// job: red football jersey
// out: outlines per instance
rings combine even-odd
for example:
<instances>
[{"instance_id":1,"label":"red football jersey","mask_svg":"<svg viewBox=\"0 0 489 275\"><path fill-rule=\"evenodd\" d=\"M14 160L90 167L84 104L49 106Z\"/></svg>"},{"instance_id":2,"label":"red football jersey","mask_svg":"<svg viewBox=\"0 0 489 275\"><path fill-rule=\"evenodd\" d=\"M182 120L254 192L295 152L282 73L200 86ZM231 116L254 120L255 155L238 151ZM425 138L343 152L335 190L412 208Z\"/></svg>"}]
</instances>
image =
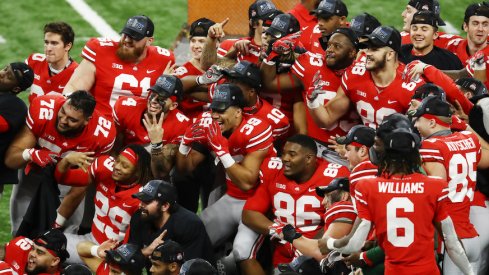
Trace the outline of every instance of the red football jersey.
<instances>
[{"instance_id":1,"label":"red football jersey","mask_svg":"<svg viewBox=\"0 0 489 275\"><path fill-rule=\"evenodd\" d=\"M147 99L134 96L130 97L122 96L116 102L114 108L113 115L115 122L124 136L124 145L134 143L144 145L150 144L150 140L146 129L142 122L143 116L147 108ZM186 129L190 124L190 119L176 109L174 109L168 113L166 118L164 118L162 127L164 130L163 139L163 143L179 144L184 134Z\"/></svg>"},{"instance_id":2,"label":"red football jersey","mask_svg":"<svg viewBox=\"0 0 489 275\"><path fill-rule=\"evenodd\" d=\"M439 274L433 251L434 245L434 221L441 221L448 217L445 199L447 195L446 182L438 178L430 177L418 173L401 176L392 176L388 178L381 177L361 180L357 183L355 192L358 215L361 219L371 221L374 226L378 242L385 253L385 274Z\"/></svg>"},{"instance_id":3,"label":"red football jersey","mask_svg":"<svg viewBox=\"0 0 489 275\"><path fill-rule=\"evenodd\" d=\"M16 271L13 270L9 264L5 262L0 260L0 274L3 275L18 275Z\"/></svg>"},{"instance_id":4,"label":"red football jersey","mask_svg":"<svg viewBox=\"0 0 489 275\"><path fill-rule=\"evenodd\" d=\"M115 127L111 117L107 119L95 110L88 123L80 134L74 137L68 137L64 136L57 131L56 126L57 116L58 112L67 99L59 95L45 95L36 97L30 105L26 123L29 128L37 139L37 143L40 148L43 148L59 154L63 157L71 151L86 152L95 152L95 156L99 156L111 150L113 146L116 134Z\"/></svg>"},{"instance_id":5,"label":"red football jersey","mask_svg":"<svg viewBox=\"0 0 489 275\"><path fill-rule=\"evenodd\" d=\"M324 231L326 232L331 223L339 221L350 222L353 224L357 216L356 211L351 201L340 201L331 205L327 210L324 217Z\"/></svg>"},{"instance_id":6,"label":"red football jersey","mask_svg":"<svg viewBox=\"0 0 489 275\"><path fill-rule=\"evenodd\" d=\"M457 35L444 33L439 31L438 34L439 34L438 38L434 40L434 46L436 46L445 49L447 48L451 40L456 39L463 39L462 37ZM409 32L402 31L401 34L401 43L402 45L407 44L412 44L411 38Z\"/></svg>"},{"instance_id":7,"label":"red football jersey","mask_svg":"<svg viewBox=\"0 0 489 275\"><path fill-rule=\"evenodd\" d=\"M354 167L352 168L351 173L349 177L349 187L352 200L354 206L356 207L355 196L355 185L356 185L358 181L368 178L372 178L377 176L378 168L377 166L373 164L370 160L365 160Z\"/></svg>"},{"instance_id":8,"label":"red football jersey","mask_svg":"<svg viewBox=\"0 0 489 275\"><path fill-rule=\"evenodd\" d=\"M225 57L229 50L233 47L235 42L239 40L240 39L229 39L222 41L219 45L217 52L218 57L222 58Z\"/></svg>"},{"instance_id":9,"label":"red football jersey","mask_svg":"<svg viewBox=\"0 0 489 275\"><path fill-rule=\"evenodd\" d=\"M13 239L6 245L5 250L5 255L4 260L17 274L22 275L26 272L23 271L25 270L28 259L29 252L31 251L34 244L32 240L25 237L20 236Z\"/></svg>"},{"instance_id":10,"label":"red football jersey","mask_svg":"<svg viewBox=\"0 0 489 275\"><path fill-rule=\"evenodd\" d=\"M406 113L413 95L416 88L425 83L422 81L405 83L402 79L402 73L404 66L401 62L396 71L396 78L387 87L379 88L376 86L371 77L371 72L366 70L365 63L356 63L343 74L341 86L346 95L355 106L364 124L369 127L376 129L385 116L394 113Z\"/></svg>"},{"instance_id":11,"label":"red football jersey","mask_svg":"<svg viewBox=\"0 0 489 275\"><path fill-rule=\"evenodd\" d=\"M96 275L109 275L110 273L110 268L108 263L104 262L103 262L101 263L100 263L96 271Z\"/></svg>"},{"instance_id":12,"label":"red football jersey","mask_svg":"<svg viewBox=\"0 0 489 275\"><path fill-rule=\"evenodd\" d=\"M304 91L302 92L303 100L306 104L306 97L308 89L313 85L313 78L319 70L324 86L325 93L318 95L319 99L323 105L324 105L336 96L336 93L341 82L342 71L334 71L327 67L323 55L306 52L298 57L292 67L292 73L302 80ZM358 124L359 122L358 116L354 110L352 110L340 119L336 124L329 128L320 128L315 122L311 116L308 108L306 108L306 114L308 135L327 144L330 136L345 136L351 127Z\"/></svg>"},{"instance_id":13,"label":"red football jersey","mask_svg":"<svg viewBox=\"0 0 489 275\"><path fill-rule=\"evenodd\" d=\"M322 36L322 34L317 24L313 27L313 30L309 36L310 37L306 40L309 40L309 45L310 49L308 51L315 54L325 55L325 51L322 47L319 41Z\"/></svg>"},{"instance_id":14,"label":"red football jersey","mask_svg":"<svg viewBox=\"0 0 489 275\"><path fill-rule=\"evenodd\" d=\"M78 65L77 61L71 60L70 64L64 70L57 74L51 76L48 63L46 60L45 54L38 53L34 53L29 56L25 61L32 69L34 73L34 80L30 90L29 100L30 104L34 98L38 96L50 94L54 93L58 94L62 94L64 87L71 77L71 76Z\"/></svg>"},{"instance_id":15,"label":"red football jersey","mask_svg":"<svg viewBox=\"0 0 489 275\"><path fill-rule=\"evenodd\" d=\"M467 50L468 48L468 44L467 39L460 38L456 38L451 40L450 40L448 44L447 49L448 50L455 54L460 60L463 64L468 64L468 60L472 57L470 56ZM489 55L489 47L485 47L480 51L483 51L485 55Z\"/></svg>"},{"instance_id":16,"label":"red football jersey","mask_svg":"<svg viewBox=\"0 0 489 275\"><path fill-rule=\"evenodd\" d=\"M284 113L291 123L293 120L293 108L295 103L302 101L301 95L300 93L286 92L282 92L279 88L278 91L270 91L264 90L260 91L260 97L271 104L274 107L278 109L283 113ZM277 82L278 80L280 78L277 78ZM289 75L291 72L288 72ZM292 77L291 75L288 76Z\"/></svg>"},{"instance_id":17,"label":"red football jersey","mask_svg":"<svg viewBox=\"0 0 489 275\"><path fill-rule=\"evenodd\" d=\"M470 203L473 199L476 182L476 175L477 165L481 157L481 146L476 135L468 131L455 132L447 136L433 136L423 141L420 151L423 162L439 162L445 166L449 190L448 197L448 208L449 214L453 221L458 238L471 238L478 235L469 218L470 208Z\"/></svg>"},{"instance_id":18,"label":"red football jersey","mask_svg":"<svg viewBox=\"0 0 489 275\"><path fill-rule=\"evenodd\" d=\"M208 105L208 103L196 100L189 96L185 95L183 101L179 102L178 109L184 113L188 117L193 121L197 117L204 111L205 111L204 106ZM181 66L176 69L175 72L178 78L182 78L186 76L198 76L203 74L204 72L199 69L200 68L195 67L190 61L185 63Z\"/></svg>"},{"instance_id":19,"label":"red football jersey","mask_svg":"<svg viewBox=\"0 0 489 275\"><path fill-rule=\"evenodd\" d=\"M148 88L155 84L158 77L162 75L165 68L169 62L175 64L175 58L173 52L157 46L147 46L147 56L138 63L127 63L121 60L116 54L120 42L104 38L92 38L86 44L82 51L82 57L95 65L96 69L95 77L96 81L90 91L96 99L97 103L96 109L100 111L102 114L111 115L113 106L119 96L138 96L147 98L148 94Z\"/></svg>"},{"instance_id":20,"label":"red football jersey","mask_svg":"<svg viewBox=\"0 0 489 275\"><path fill-rule=\"evenodd\" d=\"M330 163L325 160L318 160L318 166L312 177L306 182L298 183L284 176L283 171L283 164L280 158L273 157L263 162L260 173L262 182L253 196L248 199L243 209L255 211L266 214L271 210L275 218L281 221L292 225L305 236L313 239L323 226L323 221L325 210L321 204L322 198L317 195L315 190L316 186L322 186L329 183L334 177L348 176L349 172L347 168L338 164ZM284 254L282 248L274 253L274 265L283 262ZM293 254L291 254L289 261L292 260Z\"/></svg>"},{"instance_id":21,"label":"red football jersey","mask_svg":"<svg viewBox=\"0 0 489 275\"><path fill-rule=\"evenodd\" d=\"M132 215L138 210L140 201L130 195L137 193L142 187L139 183L126 189L123 189L115 183L112 177L114 158L106 155L98 158L94 161L90 167L90 174L93 180L96 184L96 192L94 200L95 212L91 231L95 239L99 244L109 239L114 239L120 241L124 240Z\"/></svg>"},{"instance_id":22,"label":"red football jersey","mask_svg":"<svg viewBox=\"0 0 489 275\"><path fill-rule=\"evenodd\" d=\"M255 113L249 113L246 107L244 113L248 118L256 117L266 122L271 125L274 141L285 137L288 133L290 126L288 118L278 109L273 107L270 103L259 98L258 97L257 105L249 109L257 109ZM255 110L248 110L253 111Z\"/></svg>"}]
</instances>

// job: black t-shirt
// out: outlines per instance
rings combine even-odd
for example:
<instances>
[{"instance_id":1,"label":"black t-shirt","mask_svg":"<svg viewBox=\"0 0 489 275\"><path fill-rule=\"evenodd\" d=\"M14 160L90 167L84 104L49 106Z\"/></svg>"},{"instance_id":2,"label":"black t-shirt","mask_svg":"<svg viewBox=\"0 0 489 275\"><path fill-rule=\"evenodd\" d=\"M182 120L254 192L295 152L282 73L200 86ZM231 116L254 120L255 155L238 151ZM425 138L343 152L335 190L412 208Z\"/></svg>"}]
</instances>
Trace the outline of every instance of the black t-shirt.
<instances>
[{"instance_id":1,"label":"black t-shirt","mask_svg":"<svg viewBox=\"0 0 489 275\"><path fill-rule=\"evenodd\" d=\"M461 62L457 56L451 52L447 50L434 46L431 52L423 56L412 55L413 44L407 44L401 46L401 53L399 56L400 61L407 64L415 60L419 60L427 64L435 66L438 70L459 70L465 68Z\"/></svg>"},{"instance_id":2,"label":"black t-shirt","mask_svg":"<svg viewBox=\"0 0 489 275\"><path fill-rule=\"evenodd\" d=\"M184 251L184 256L185 260L200 258L204 259L214 264L213 253L213 248L203 223L197 215L181 206L177 205L177 210L171 214L165 225L161 228L155 228L152 223L141 221L141 212L139 209L132 217L130 223L130 233L128 242L138 245L142 248L147 246L166 229L167 232L163 240L172 240L180 244Z\"/></svg>"},{"instance_id":3,"label":"black t-shirt","mask_svg":"<svg viewBox=\"0 0 489 275\"><path fill-rule=\"evenodd\" d=\"M6 151L16 135L24 125L27 112L27 106L22 100L12 93L4 92L0 94L0 115L6 120L9 125L9 131L0 134L0 160L0 175L2 175L0 184L14 184L18 183L17 169L13 170L6 167L4 163L5 155Z\"/></svg>"}]
</instances>

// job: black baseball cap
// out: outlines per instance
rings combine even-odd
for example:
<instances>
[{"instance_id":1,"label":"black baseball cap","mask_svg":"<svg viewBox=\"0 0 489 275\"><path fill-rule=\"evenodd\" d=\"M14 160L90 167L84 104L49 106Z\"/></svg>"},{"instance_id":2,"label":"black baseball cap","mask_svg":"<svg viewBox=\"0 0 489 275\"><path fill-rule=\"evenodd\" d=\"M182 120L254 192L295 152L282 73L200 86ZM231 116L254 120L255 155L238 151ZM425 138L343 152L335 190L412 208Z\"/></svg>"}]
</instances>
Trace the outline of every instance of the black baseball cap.
<instances>
[{"instance_id":1,"label":"black baseball cap","mask_svg":"<svg viewBox=\"0 0 489 275\"><path fill-rule=\"evenodd\" d=\"M106 253L105 261L110 264L113 263L117 265L124 271L128 271L134 274L139 274L145 265L145 258L138 246L134 244L127 243L122 245L115 249L105 251Z\"/></svg>"},{"instance_id":2,"label":"black baseball cap","mask_svg":"<svg viewBox=\"0 0 489 275\"><path fill-rule=\"evenodd\" d=\"M364 125L356 125L350 129L346 136L336 138L337 143L345 145L356 143L360 145L364 145L368 147L370 147L374 144L375 136L375 131L374 129Z\"/></svg>"},{"instance_id":3,"label":"black baseball cap","mask_svg":"<svg viewBox=\"0 0 489 275\"><path fill-rule=\"evenodd\" d=\"M300 31L300 27L299 23L295 17L292 15L287 13L285 14L280 14L275 17L272 22L270 26L265 32L266 33L277 39L296 32Z\"/></svg>"},{"instance_id":4,"label":"black baseball cap","mask_svg":"<svg viewBox=\"0 0 489 275\"><path fill-rule=\"evenodd\" d=\"M260 72L260 68L255 64L248 61L244 60L237 63L230 69L223 69L222 72L228 79L235 79L257 89L261 88L262 84Z\"/></svg>"},{"instance_id":5,"label":"black baseball cap","mask_svg":"<svg viewBox=\"0 0 489 275\"><path fill-rule=\"evenodd\" d=\"M387 116L385 116L381 123L378 127L376 131L376 136L380 137L382 140L382 138L396 129L402 128L407 129L412 132L413 132L412 124L408 117L400 113L394 113Z\"/></svg>"},{"instance_id":6,"label":"black baseball cap","mask_svg":"<svg viewBox=\"0 0 489 275\"><path fill-rule=\"evenodd\" d=\"M316 194L321 197L324 197L325 195L326 194L339 189L342 190L349 192L349 179L346 177L338 177L340 178L335 178L326 186L317 186L316 189Z\"/></svg>"},{"instance_id":7,"label":"black baseball cap","mask_svg":"<svg viewBox=\"0 0 489 275\"><path fill-rule=\"evenodd\" d=\"M368 35L364 35L363 38L367 38L367 41L361 43L361 46L365 48L374 47L390 47L395 51L399 53L401 46L401 36L398 30L393 27L387 26L378 26L372 33Z\"/></svg>"},{"instance_id":8,"label":"black baseball cap","mask_svg":"<svg viewBox=\"0 0 489 275\"><path fill-rule=\"evenodd\" d=\"M437 116L450 117L451 117L452 113L452 112L450 108L450 104L440 96L434 95L433 95L426 97L421 103L421 104L416 110L412 116L415 117L419 117L425 114L429 114Z\"/></svg>"},{"instance_id":9,"label":"black baseball cap","mask_svg":"<svg viewBox=\"0 0 489 275\"><path fill-rule=\"evenodd\" d=\"M475 103L479 99L484 96L487 96L488 92L487 88L486 87L481 81L471 77L467 77L465 78L461 78L456 80L455 83L460 86L463 90L467 90L468 91L472 94L472 98L470 98L471 102Z\"/></svg>"},{"instance_id":10,"label":"black baseball cap","mask_svg":"<svg viewBox=\"0 0 489 275\"><path fill-rule=\"evenodd\" d=\"M149 202L153 200L157 200L161 202L167 202L171 204L175 204L177 200L177 192L174 186L168 183L161 180L151 180L145 185L141 191L132 195L132 197L144 202Z\"/></svg>"},{"instance_id":11,"label":"black baseball cap","mask_svg":"<svg viewBox=\"0 0 489 275\"><path fill-rule=\"evenodd\" d=\"M432 11L435 15L437 19L438 23L438 26L446 26L445 22L441 19L440 15L441 13L440 4L438 0L410 0L408 4L414 8L419 11L423 10Z\"/></svg>"},{"instance_id":12,"label":"black baseball cap","mask_svg":"<svg viewBox=\"0 0 489 275\"><path fill-rule=\"evenodd\" d=\"M362 13L362 14L355 16L350 22L350 27L357 35L359 37L373 33L371 32L382 24L377 20L377 18L367 13Z\"/></svg>"},{"instance_id":13,"label":"black baseball cap","mask_svg":"<svg viewBox=\"0 0 489 275\"><path fill-rule=\"evenodd\" d=\"M181 266L179 275L216 275L218 274L216 269L207 261L203 259L197 258L196 258L185 262L182 266Z\"/></svg>"},{"instance_id":14,"label":"black baseball cap","mask_svg":"<svg viewBox=\"0 0 489 275\"><path fill-rule=\"evenodd\" d=\"M167 97L174 96L179 100L183 98L183 85L180 79L175 76L171 75L161 75L157 80L155 84L149 88L149 90L158 94L162 96Z\"/></svg>"},{"instance_id":15,"label":"black baseball cap","mask_svg":"<svg viewBox=\"0 0 489 275\"><path fill-rule=\"evenodd\" d=\"M422 100L427 97L431 95L435 95L443 97L446 97L444 90L440 87L439 86L432 83L425 83L417 88L415 91L414 96L413 94L412 99Z\"/></svg>"},{"instance_id":16,"label":"black baseball cap","mask_svg":"<svg viewBox=\"0 0 489 275\"><path fill-rule=\"evenodd\" d=\"M317 8L310 12L310 14L312 14L316 16L317 17L325 18L326 19L335 15L340 16L348 16L348 10L345 4L340 0L322 0L319 4Z\"/></svg>"},{"instance_id":17,"label":"black baseball cap","mask_svg":"<svg viewBox=\"0 0 489 275\"><path fill-rule=\"evenodd\" d=\"M90 269L86 266L82 264L71 264L67 266L62 270L61 275L92 275L92 273Z\"/></svg>"},{"instance_id":18,"label":"black baseball cap","mask_svg":"<svg viewBox=\"0 0 489 275\"><path fill-rule=\"evenodd\" d=\"M209 28L213 25L215 24L215 22L207 18L199 18L191 24L189 32L189 36L192 37L198 36L199 37L207 37Z\"/></svg>"},{"instance_id":19,"label":"black baseball cap","mask_svg":"<svg viewBox=\"0 0 489 275\"><path fill-rule=\"evenodd\" d=\"M382 138L385 151L394 151L402 153L408 153L414 150L419 148L420 144L420 137L408 129L400 128L394 130Z\"/></svg>"},{"instance_id":20,"label":"black baseball cap","mask_svg":"<svg viewBox=\"0 0 489 275\"><path fill-rule=\"evenodd\" d=\"M232 106L243 108L245 104L244 98L241 90L238 86L234 84L230 84L226 83L226 84L217 85L210 105L210 109L214 111L220 112L224 112L228 108Z\"/></svg>"},{"instance_id":21,"label":"black baseball cap","mask_svg":"<svg viewBox=\"0 0 489 275\"><path fill-rule=\"evenodd\" d=\"M56 255L62 259L61 262L62 262L71 256L66 249L67 244L67 240L64 234L58 229L50 229L35 239L34 238L34 243L39 246L41 246L56 253Z\"/></svg>"},{"instance_id":22,"label":"black baseball cap","mask_svg":"<svg viewBox=\"0 0 489 275\"><path fill-rule=\"evenodd\" d=\"M282 12L278 10L274 4L270 1L266 0L257 0L250 5L248 11L248 16L251 21L258 20L260 19L264 21L264 25L269 26L273 20L277 15L282 13Z\"/></svg>"},{"instance_id":23,"label":"black baseball cap","mask_svg":"<svg viewBox=\"0 0 489 275\"><path fill-rule=\"evenodd\" d=\"M154 25L150 18L144 15L138 15L129 18L121 32L122 33L127 35L133 39L138 41L146 37L152 37L154 32Z\"/></svg>"},{"instance_id":24,"label":"black baseball cap","mask_svg":"<svg viewBox=\"0 0 489 275\"><path fill-rule=\"evenodd\" d=\"M464 22L468 23L469 20L471 16L484 16L489 18L489 6L483 3L475 3L471 4L466 8L464 18Z\"/></svg>"},{"instance_id":25,"label":"black baseball cap","mask_svg":"<svg viewBox=\"0 0 489 275\"><path fill-rule=\"evenodd\" d=\"M9 64L12 70L17 81L17 86L23 91L30 87L32 85L34 78L34 73L32 69L26 64L22 62L14 62Z\"/></svg>"},{"instance_id":26,"label":"black baseball cap","mask_svg":"<svg viewBox=\"0 0 489 275\"><path fill-rule=\"evenodd\" d=\"M411 25L418 24L425 24L438 28L438 25L437 18L433 12L424 10L420 10L415 13L414 14L412 18Z\"/></svg>"},{"instance_id":27,"label":"black baseball cap","mask_svg":"<svg viewBox=\"0 0 489 275\"><path fill-rule=\"evenodd\" d=\"M355 31L350 28L345 27L341 27L332 32L330 37L334 34L339 33L345 35L351 42L356 49L358 49L360 44L358 38L357 33L356 35Z\"/></svg>"},{"instance_id":28,"label":"black baseball cap","mask_svg":"<svg viewBox=\"0 0 489 275\"><path fill-rule=\"evenodd\" d=\"M319 262L317 261L313 258L309 256L307 256L301 255L293 260L293 261L287 264L280 264L279 263L278 268L280 272L295 272L299 274L316 275L323 274L320 269Z\"/></svg>"},{"instance_id":29,"label":"black baseball cap","mask_svg":"<svg viewBox=\"0 0 489 275\"><path fill-rule=\"evenodd\" d=\"M170 240L166 240L165 242L156 247L152 253L151 258L152 260L156 260L168 263L176 262L180 264L184 262L184 252L182 247L177 242Z\"/></svg>"}]
</instances>

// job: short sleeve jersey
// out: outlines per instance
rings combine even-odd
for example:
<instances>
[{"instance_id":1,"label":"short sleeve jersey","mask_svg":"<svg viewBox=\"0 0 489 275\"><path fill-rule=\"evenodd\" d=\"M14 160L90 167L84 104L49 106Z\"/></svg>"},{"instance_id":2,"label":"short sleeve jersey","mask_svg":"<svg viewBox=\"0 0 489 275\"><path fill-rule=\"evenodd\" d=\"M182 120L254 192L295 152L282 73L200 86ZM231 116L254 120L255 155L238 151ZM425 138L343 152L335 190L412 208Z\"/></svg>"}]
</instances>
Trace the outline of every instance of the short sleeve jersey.
<instances>
[{"instance_id":1,"label":"short sleeve jersey","mask_svg":"<svg viewBox=\"0 0 489 275\"><path fill-rule=\"evenodd\" d=\"M257 111L254 113L248 113L245 109L245 115L249 118L256 117L270 124L272 128L273 136L274 140L280 139L286 136L288 132L290 127L289 120L279 109L275 108L269 103L265 101L258 97Z\"/></svg>"},{"instance_id":2,"label":"short sleeve jersey","mask_svg":"<svg viewBox=\"0 0 489 275\"><path fill-rule=\"evenodd\" d=\"M183 101L179 102L178 109L182 112L193 121L198 115L204 111L204 107L208 104L207 103L196 100L189 96L185 95ZM190 62L186 62L181 66L177 68L175 72L178 78L182 78L186 76L198 76L204 73Z\"/></svg>"},{"instance_id":3,"label":"short sleeve jersey","mask_svg":"<svg viewBox=\"0 0 489 275\"><path fill-rule=\"evenodd\" d=\"M156 46L148 46L146 57L138 63L128 63L123 61L117 56L116 52L119 46L119 42L103 38L92 38L87 42L82 51L82 57L95 65L96 70L95 77L95 83L90 91L97 102L96 109L100 111L102 114L111 115L113 107L118 97L123 96L138 96L147 98L149 88L156 83L157 78L162 75L165 68L168 63L175 63L175 58L173 53L167 49Z\"/></svg>"},{"instance_id":4,"label":"short sleeve jersey","mask_svg":"<svg viewBox=\"0 0 489 275\"><path fill-rule=\"evenodd\" d=\"M376 177L377 176L378 168L377 166L373 164L370 160L366 160L366 161L361 162L351 169L351 173L349 178L349 182L350 192L352 200L354 207L356 207L355 198L355 187L357 183L358 182L363 179Z\"/></svg>"},{"instance_id":5,"label":"short sleeve jersey","mask_svg":"<svg viewBox=\"0 0 489 275\"><path fill-rule=\"evenodd\" d=\"M405 66L400 63L396 71L396 78L386 87L379 88L375 84L371 77L371 73L365 69L365 63L358 62L343 74L341 82L341 86L346 95L354 105L364 124L369 127L376 129L380 124L385 116L395 113L406 113L413 94L417 87L425 83L422 81L405 83L402 79L402 72Z\"/></svg>"},{"instance_id":6,"label":"short sleeve jersey","mask_svg":"<svg viewBox=\"0 0 489 275\"><path fill-rule=\"evenodd\" d=\"M434 40L434 45L438 47L446 49L451 41L454 39L463 39L462 37L457 35L444 33L445 32L438 32L439 35L437 39ZM402 31L401 34L401 44L403 45L408 44L412 44L411 38L409 32Z\"/></svg>"},{"instance_id":7,"label":"short sleeve jersey","mask_svg":"<svg viewBox=\"0 0 489 275\"><path fill-rule=\"evenodd\" d=\"M340 201L331 205L327 210L324 217L324 231L326 232L328 228L332 223L339 222L347 222L353 224L357 216L356 211L351 201Z\"/></svg>"},{"instance_id":8,"label":"short sleeve jersey","mask_svg":"<svg viewBox=\"0 0 489 275\"><path fill-rule=\"evenodd\" d=\"M468 44L467 39L458 38L456 39L451 39L449 43L447 49L456 55L464 65L468 65L468 61L472 56L468 54L467 48L468 50ZM483 51L486 56L489 54L489 47L485 47L480 51Z\"/></svg>"},{"instance_id":9,"label":"short sleeve jersey","mask_svg":"<svg viewBox=\"0 0 489 275\"><path fill-rule=\"evenodd\" d=\"M129 97L123 96L118 99L114 107L113 116L116 124L124 136L124 143L125 145L133 143L144 145L151 143L146 129L142 122L144 113L147 109L147 99L133 96ZM163 144L178 144L183 136L187 127L190 125L190 119L177 109L169 111L169 112L163 122L162 128L164 129L163 140L162 139Z\"/></svg>"},{"instance_id":10,"label":"short sleeve jersey","mask_svg":"<svg viewBox=\"0 0 489 275\"><path fill-rule=\"evenodd\" d=\"M271 210L275 218L285 223L291 224L308 238L313 238L323 226L323 221L325 210L321 204L322 198L317 195L315 189L318 186L323 186L329 184L335 177L348 176L349 172L346 167L335 163L330 163L325 160L319 160L316 171L308 181L302 183L298 183L286 177L283 172L284 170L283 164L280 158L274 157L264 161L260 173L262 183L252 197L247 200L244 209L255 211L265 214Z\"/></svg>"},{"instance_id":11,"label":"short sleeve jersey","mask_svg":"<svg viewBox=\"0 0 489 275\"><path fill-rule=\"evenodd\" d=\"M32 132L36 138L38 147L60 154L62 158L71 151L86 152L95 152L95 156L99 156L111 150L114 143L116 132L114 123L111 117L107 117L101 116L96 110L81 133L73 137L68 137L63 135L58 132L56 127L57 115L60 109L67 99L60 95L45 95L36 97L30 105L26 122L27 126Z\"/></svg>"},{"instance_id":12,"label":"short sleeve jersey","mask_svg":"<svg viewBox=\"0 0 489 275\"><path fill-rule=\"evenodd\" d=\"M421 157L423 162L437 162L443 164L446 170L449 191L448 196L449 199L447 203L449 214L453 221L458 238L471 238L478 235L469 218L470 210L470 203L473 199L476 182L477 165L481 157L481 146L476 135L468 131L461 132L455 132L447 136L434 136L424 140L420 150Z\"/></svg>"},{"instance_id":13,"label":"short sleeve jersey","mask_svg":"<svg viewBox=\"0 0 489 275\"><path fill-rule=\"evenodd\" d=\"M89 171L92 178L96 185L96 192L94 200L95 209L95 213L92 225L92 233L95 239L99 244L109 239L114 239L120 241L124 240L132 215L138 210L140 201L130 195L137 193L142 188L140 184L136 184L128 188L120 188L112 178L114 159L115 158L105 155L96 159L92 164Z\"/></svg>"},{"instance_id":14,"label":"short sleeve jersey","mask_svg":"<svg viewBox=\"0 0 489 275\"><path fill-rule=\"evenodd\" d=\"M25 61L32 69L34 73L34 80L30 90L29 102L32 102L33 98L43 95L51 94L53 93L58 94L62 94L64 87L71 77L78 64L76 61L72 60L70 64L59 73L54 75L50 74L49 66L45 55L40 53L34 53L29 56Z\"/></svg>"},{"instance_id":15,"label":"short sleeve jersey","mask_svg":"<svg viewBox=\"0 0 489 275\"><path fill-rule=\"evenodd\" d=\"M0 274L5 275L18 275L11 267L9 264L5 262L0 260Z\"/></svg>"},{"instance_id":16,"label":"short sleeve jersey","mask_svg":"<svg viewBox=\"0 0 489 275\"><path fill-rule=\"evenodd\" d=\"M22 275L26 272L24 272L28 260L29 253L32 249L34 243L31 239L21 236L13 238L6 246L5 249L5 255L4 260L17 274Z\"/></svg>"},{"instance_id":17,"label":"short sleeve jersey","mask_svg":"<svg viewBox=\"0 0 489 275\"><path fill-rule=\"evenodd\" d=\"M333 71L327 67L323 55L306 52L298 57L292 67L292 73L302 80L304 90L302 93L303 101L306 102L306 95L308 90L313 84L313 79L317 71L319 71L324 85L323 89L325 93L318 95L321 104L324 105L336 96L337 91L340 85L342 72L340 71ZM352 110L340 119L336 124L329 128L320 128L315 122L310 114L309 109L306 107L306 115L308 134L312 137L323 142L328 143L329 136L345 136L349 129L359 122L357 114Z\"/></svg>"},{"instance_id":18,"label":"short sleeve jersey","mask_svg":"<svg viewBox=\"0 0 489 275\"><path fill-rule=\"evenodd\" d=\"M426 253L434 249L434 227L433 222L439 222L448 217L445 201L447 196L446 182L438 178L430 177L420 174L411 174L402 176L392 176L388 178L380 177L362 180L357 183L355 193L359 218L370 221L374 224L378 242L386 254L385 263L385 274L435 274L439 273L433 253Z\"/></svg>"}]
</instances>

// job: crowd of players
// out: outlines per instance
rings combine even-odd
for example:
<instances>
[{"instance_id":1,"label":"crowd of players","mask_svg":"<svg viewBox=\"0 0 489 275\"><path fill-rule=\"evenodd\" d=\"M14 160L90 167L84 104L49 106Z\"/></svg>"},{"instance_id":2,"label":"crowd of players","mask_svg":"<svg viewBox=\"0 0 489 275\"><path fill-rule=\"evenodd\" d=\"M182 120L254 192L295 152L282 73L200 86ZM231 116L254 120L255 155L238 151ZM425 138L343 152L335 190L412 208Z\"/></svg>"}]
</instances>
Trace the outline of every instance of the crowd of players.
<instances>
[{"instance_id":1,"label":"crowd of players","mask_svg":"<svg viewBox=\"0 0 489 275\"><path fill-rule=\"evenodd\" d=\"M278 11L271 0L257 0L250 5L248 37L229 39L224 35L228 19L218 23L204 17L190 24L189 35L191 60L177 65L172 51L152 45L155 25L146 15L129 17L121 32L120 41L93 37L84 46L79 64L69 56L76 34L67 22L46 23L44 30L44 53L34 53L23 62L9 63L0 73L0 153L5 161L0 163L1 185L15 184L9 201L13 240L0 248L0 274L141 274L143 269L156 274L488 274L489 127L488 64L489 3L471 3L466 9L462 28L468 38L440 32L437 27L444 25L438 0L410 0L402 13L403 25L402 33L366 12L349 18L348 7L340 0L303 0L290 11ZM17 95L30 87L28 107Z\"/></svg>"}]
</instances>

